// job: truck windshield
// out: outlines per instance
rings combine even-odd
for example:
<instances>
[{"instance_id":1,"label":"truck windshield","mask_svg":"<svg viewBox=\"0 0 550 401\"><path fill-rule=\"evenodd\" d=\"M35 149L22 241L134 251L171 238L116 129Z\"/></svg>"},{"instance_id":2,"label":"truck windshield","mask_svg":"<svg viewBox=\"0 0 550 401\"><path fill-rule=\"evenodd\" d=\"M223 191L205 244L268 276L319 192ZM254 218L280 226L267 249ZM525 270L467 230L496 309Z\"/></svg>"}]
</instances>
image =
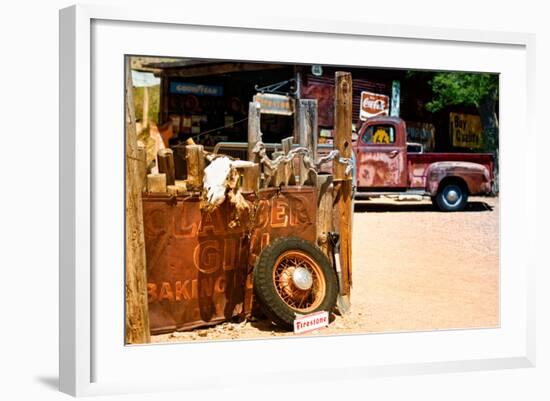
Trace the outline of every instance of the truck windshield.
<instances>
[{"instance_id":1,"label":"truck windshield","mask_svg":"<svg viewBox=\"0 0 550 401\"><path fill-rule=\"evenodd\" d=\"M370 125L365 131L361 137L361 143L368 145L375 144L373 145L380 144L382 145L387 144L391 144L395 143L395 131L393 125Z\"/></svg>"}]
</instances>

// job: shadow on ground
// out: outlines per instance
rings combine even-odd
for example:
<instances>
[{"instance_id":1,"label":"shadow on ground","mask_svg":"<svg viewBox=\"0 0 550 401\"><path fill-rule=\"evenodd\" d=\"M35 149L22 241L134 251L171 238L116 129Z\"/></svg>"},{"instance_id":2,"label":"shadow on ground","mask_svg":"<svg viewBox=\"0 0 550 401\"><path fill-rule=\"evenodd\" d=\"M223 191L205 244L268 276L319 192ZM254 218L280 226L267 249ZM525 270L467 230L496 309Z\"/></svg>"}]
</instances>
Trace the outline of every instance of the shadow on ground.
<instances>
[{"instance_id":1,"label":"shadow on ground","mask_svg":"<svg viewBox=\"0 0 550 401\"><path fill-rule=\"evenodd\" d=\"M270 320L263 318L265 319L260 319L256 320L256 319L250 322L250 325L260 331L265 332L270 332L283 333L287 332L274 324L272 324Z\"/></svg>"},{"instance_id":2,"label":"shadow on ground","mask_svg":"<svg viewBox=\"0 0 550 401\"><path fill-rule=\"evenodd\" d=\"M51 376L49 377L43 376L39 376L41 377L35 377L36 381L49 388L53 390L59 390L59 379L60 378Z\"/></svg>"},{"instance_id":3,"label":"shadow on ground","mask_svg":"<svg viewBox=\"0 0 550 401\"><path fill-rule=\"evenodd\" d=\"M354 211L359 213L364 212L440 212L430 203L398 203L397 201L394 203L378 203L371 201L364 201L366 202L356 203L355 206ZM479 212L492 211L494 208L487 203L480 201L472 201L467 204L465 209L458 213L471 212Z\"/></svg>"}]
</instances>

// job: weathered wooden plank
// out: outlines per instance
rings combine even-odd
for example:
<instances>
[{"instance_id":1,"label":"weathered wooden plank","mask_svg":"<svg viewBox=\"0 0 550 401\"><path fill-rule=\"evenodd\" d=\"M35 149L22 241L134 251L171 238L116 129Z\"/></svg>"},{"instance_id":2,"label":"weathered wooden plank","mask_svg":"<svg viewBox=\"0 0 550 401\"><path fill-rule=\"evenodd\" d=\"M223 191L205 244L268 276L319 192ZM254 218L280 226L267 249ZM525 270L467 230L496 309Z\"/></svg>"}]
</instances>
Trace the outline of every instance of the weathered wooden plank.
<instances>
[{"instance_id":1,"label":"weathered wooden plank","mask_svg":"<svg viewBox=\"0 0 550 401\"><path fill-rule=\"evenodd\" d=\"M240 167L239 170L243 177L242 181L241 190L244 192L257 192L259 189L259 178L260 180L259 171L259 165L260 164L256 163L252 166L248 166Z\"/></svg>"},{"instance_id":2,"label":"weathered wooden plank","mask_svg":"<svg viewBox=\"0 0 550 401\"><path fill-rule=\"evenodd\" d=\"M249 102L248 125L248 160L257 163L259 160L258 156L253 153L253 150L255 146L260 139L260 110L259 105L255 102Z\"/></svg>"},{"instance_id":3,"label":"weathered wooden plank","mask_svg":"<svg viewBox=\"0 0 550 401\"><path fill-rule=\"evenodd\" d=\"M317 178L318 200L317 227L317 241L319 246L330 260L331 259L330 246L328 237L328 233L334 231L334 225L333 218L334 214L333 205L333 194L332 175L318 175Z\"/></svg>"},{"instance_id":4,"label":"weathered wooden plank","mask_svg":"<svg viewBox=\"0 0 550 401\"><path fill-rule=\"evenodd\" d=\"M253 71L285 68L280 64L248 63L239 63L232 62L230 63L224 63L202 64L190 66L181 66L173 68L167 68L163 69L163 73L167 76L172 77L179 77L183 78L192 77L213 75L249 71Z\"/></svg>"},{"instance_id":5,"label":"weathered wooden plank","mask_svg":"<svg viewBox=\"0 0 550 401\"><path fill-rule=\"evenodd\" d=\"M166 174L166 185L175 185L175 171L173 150L166 148L163 149L161 149L157 152L157 156L159 173L163 173Z\"/></svg>"},{"instance_id":6,"label":"weathered wooden plank","mask_svg":"<svg viewBox=\"0 0 550 401\"><path fill-rule=\"evenodd\" d=\"M146 190L147 163L146 147L142 146L138 146L137 149L137 158L139 159L138 163L139 163L138 177L140 181L139 185L142 191Z\"/></svg>"},{"instance_id":7,"label":"weathered wooden plank","mask_svg":"<svg viewBox=\"0 0 550 401\"><path fill-rule=\"evenodd\" d=\"M279 186L284 184L285 172L285 165L284 163L280 163L276 168L273 174L270 186L279 187ZM273 152L272 156L273 160L277 159L279 157L284 155L283 152L277 151L278 152Z\"/></svg>"},{"instance_id":8,"label":"weathered wooden plank","mask_svg":"<svg viewBox=\"0 0 550 401\"><path fill-rule=\"evenodd\" d=\"M296 185L296 180L295 165L294 160L291 160L285 163L285 178L284 176L285 185ZM281 140L282 146L282 150L285 155L289 155L288 154L292 148L292 145L294 141L294 137L288 137Z\"/></svg>"},{"instance_id":9,"label":"weathered wooden plank","mask_svg":"<svg viewBox=\"0 0 550 401\"><path fill-rule=\"evenodd\" d=\"M317 99L300 99L296 101L296 107L294 124L295 124L294 138L295 142L309 149L312 160L317 160L318 119L317 106Z\"/></svg>"},{"instance_id":10,"label":"weathered wooden plank","mask_svg":"<svg viewBox=\"0 0 550 401\"><path fill-rule=\"evenodd\" d=\"M134 106L129 58L126 58L126 93L125 100L126 117L126 158L125 162L126 184L126 257L125 282L125 301L126 305L125 328L125 342L131 344L150 342L150 335L147 290L145 243L144 238L142 199L143 179L139 179L141 175L140 160L137 148L137 139Z\"/></svg>"},{"instance_id":11,"label":"weathered wooden plank","mask_svg":"<svg viewBox=\"0 0 550 401\"><path fill-rule=\"evenodd\" d=\"M152 173L147 175L147 192L158 193L162 193L167 192L166 175L162 173L163 174L157 173Z\"/></svg>"},{"instance_id":12,"label":"weathered wooden plank","mask_svg":"<svg viewBox=\"0 0 550 401\"><path fill-rule=\"evenodd\" d=\"M333 163L333 169L336 194L337 192L335 209L339 217L338 221L341 244L340 253L343 283L342 294L349 297L350 291L352 284L352 267L351 263L352 257L351 249L352 233L352 179L351 175L346 175L345 170L346 166L339 163L335 160ZM347 158L351 158L352 146L352 81L351 74L346 72L336 72L335 97L335 124L334 147L339 150L341 156Z\"/></svg>"},{"instance_id":13,"label":"weathered wooden plank","mask_svg":"<svg viewBox=\"0 0 550 401\"><path fill-rule=\"evenodd\" d=\"M202 189L203 183L204 172L205 164L205 160L204 153L202 145L187 145L186 148L187 175L187 179L186 183L189 190L194 190L198 191Z\"/></svg>"}]
</instances>

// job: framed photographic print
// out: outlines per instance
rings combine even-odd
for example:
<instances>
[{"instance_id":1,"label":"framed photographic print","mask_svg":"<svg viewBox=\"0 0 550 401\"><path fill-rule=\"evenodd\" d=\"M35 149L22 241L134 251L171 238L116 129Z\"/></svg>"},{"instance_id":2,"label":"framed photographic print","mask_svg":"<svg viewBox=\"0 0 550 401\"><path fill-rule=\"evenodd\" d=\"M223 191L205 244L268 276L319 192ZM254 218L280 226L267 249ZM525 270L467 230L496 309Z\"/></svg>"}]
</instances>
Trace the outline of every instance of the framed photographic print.
<instances>
[{"instance_id":1,"label":"framed photographic print","mask_svg":"<svg viewBox=\"0 0 550 401\"><path fill-rule=\"evenodd\" d=\"M207 17L94 6L75 6L60 11L60 183L61 187L60 320L60 390L75 395L197 389L208 383L231 387L244 375L258 383L268 384L272 374L285 381L304 381L534 366L533 262L529 253L535 212L522 192L513 190L520 182L529 185L534 162L517 143L532 140L533 37L529 35L292 19L228 20L214 13Z\"/></svg>"}]
</instances>

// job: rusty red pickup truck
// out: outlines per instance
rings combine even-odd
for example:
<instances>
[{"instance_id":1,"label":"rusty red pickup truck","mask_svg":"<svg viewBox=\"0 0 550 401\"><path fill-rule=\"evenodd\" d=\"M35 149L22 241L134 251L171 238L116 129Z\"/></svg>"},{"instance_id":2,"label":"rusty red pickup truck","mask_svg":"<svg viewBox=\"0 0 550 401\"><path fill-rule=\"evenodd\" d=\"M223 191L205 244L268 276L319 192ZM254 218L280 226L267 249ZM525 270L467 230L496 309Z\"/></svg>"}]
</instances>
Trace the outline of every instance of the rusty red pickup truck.
<instances>
[{"instance_id":1,"label":"rusty red pickup truck","mask_svg":"<svg viewBox=\"0 0 550 401\"><path fill-rule=\"evenodd\" d=\"M407 143L406 126L404 121L396 117L381 116L368 119L360 128L353 146L356 163L355 179L356 183L356 199L390 195L408 195L429 196L436 207L442 211L459 211L464 209L470 195L492 195L494 176L493 167L495 162L491 153L423 153L421 144Z\"/></svg>"}]
</instances>

